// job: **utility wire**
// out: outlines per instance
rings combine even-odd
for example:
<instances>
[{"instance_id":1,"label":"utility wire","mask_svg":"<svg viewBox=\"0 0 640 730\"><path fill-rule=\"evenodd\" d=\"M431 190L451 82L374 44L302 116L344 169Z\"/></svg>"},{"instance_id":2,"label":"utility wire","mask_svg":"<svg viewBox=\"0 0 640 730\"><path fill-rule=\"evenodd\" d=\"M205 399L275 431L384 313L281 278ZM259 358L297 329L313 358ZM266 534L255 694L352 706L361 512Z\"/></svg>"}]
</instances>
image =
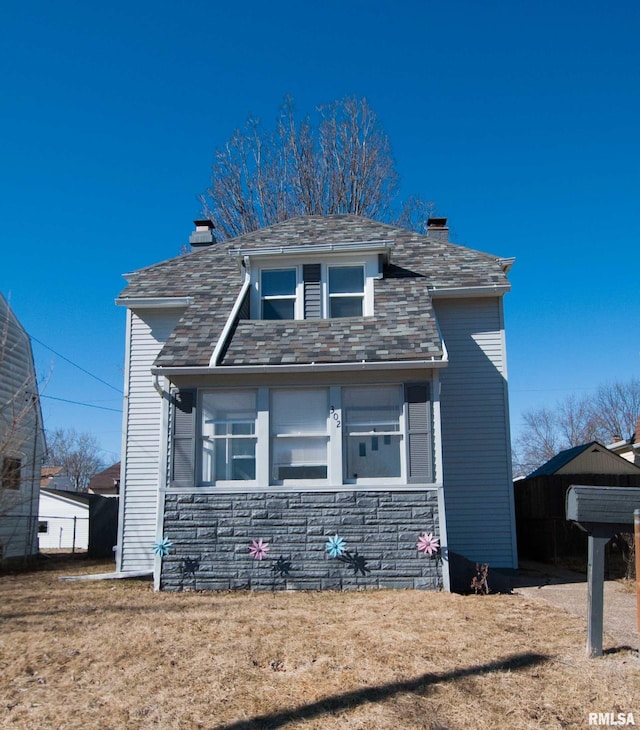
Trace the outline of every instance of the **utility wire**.
<instances>
[{"instance_id":1,"label":"utility wire","mask_svg":"<svg viewBox=\"0 0 640 730\"><path fill-rule=\"evenodd\" d=\"M115 412L118 413L122 413L121 409L116 409L87 403L75 401L67 399L40 394L40 398L50 399L67 403L77 405Z\"/></svg>"},{"instance_id":2,"label":"utility wire","mask_svg":"<svg viewBox=\"0 0 640 730\"><path fill-rule=\"evenodd\" d=\"M54 350L47 345L31 335L30 334L31 339L47 349L59 357L89 376L120 394L122 394L122 390L114 386L95 375ZM114 409L106 409L110 411ZM87 405L86 403L81 405Z\"/></svg>"}]
</instances>

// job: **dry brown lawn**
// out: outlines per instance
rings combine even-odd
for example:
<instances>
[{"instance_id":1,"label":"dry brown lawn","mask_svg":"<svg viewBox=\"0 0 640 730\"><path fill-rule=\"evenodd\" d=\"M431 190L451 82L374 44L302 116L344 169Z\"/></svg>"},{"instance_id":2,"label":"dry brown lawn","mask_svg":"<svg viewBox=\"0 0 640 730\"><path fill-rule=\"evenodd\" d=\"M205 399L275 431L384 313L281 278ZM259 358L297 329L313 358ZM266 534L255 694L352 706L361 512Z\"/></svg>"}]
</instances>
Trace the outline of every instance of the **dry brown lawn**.
<instances>
[{"instance_id":1,"label":"dry brown lawn","mask_svg":"<svg viewBox=\"0 0 640 730\"><path fill-rule=\"evenodd\" d=\"M640 725L640 661L636 653L605 640L609 651L601 659L586 659L584 621L518 595L463 596L429 592L382 591L305 593L154 593L150 583L141 581L60 582L61 574L109 571L113 565L82 560L69 565L56 560L38 572L0 576L0 727L61 729L212 728L240 730L252 728L404 728L493 729L589 727L588 712L633 712L636 724Z\"/></svg>"}]
</instances>

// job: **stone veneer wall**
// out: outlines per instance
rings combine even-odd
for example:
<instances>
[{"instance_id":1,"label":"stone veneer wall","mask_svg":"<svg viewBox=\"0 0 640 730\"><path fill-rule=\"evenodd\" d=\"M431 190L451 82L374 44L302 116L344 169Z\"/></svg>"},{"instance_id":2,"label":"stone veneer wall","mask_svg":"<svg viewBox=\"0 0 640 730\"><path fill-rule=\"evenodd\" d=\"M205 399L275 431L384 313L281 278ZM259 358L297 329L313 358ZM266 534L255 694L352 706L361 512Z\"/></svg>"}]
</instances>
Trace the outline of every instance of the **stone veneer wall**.
<instances>
[{"instance_id":1,"label":"stone veneer wall","mask_svg":"<svg viewBox=\"0 0 640 730\"><path fill-rule=\"evenodd\" d=\"M419 536L426 531L438 536L437 489L420 491L277 492L242 494L167 494L165 499L164 534L174 545L162 563L161 588L168 590L200 589L306 589L403 588L442 589L442 567L441 559L420 553L416 547ZM326 548L327 540L337 534L344 539L346 551L342 560L330 556ZM250 557L249 548L254 538L269 543L269 554L261 561Z\"/></svg>"}]
</instances>

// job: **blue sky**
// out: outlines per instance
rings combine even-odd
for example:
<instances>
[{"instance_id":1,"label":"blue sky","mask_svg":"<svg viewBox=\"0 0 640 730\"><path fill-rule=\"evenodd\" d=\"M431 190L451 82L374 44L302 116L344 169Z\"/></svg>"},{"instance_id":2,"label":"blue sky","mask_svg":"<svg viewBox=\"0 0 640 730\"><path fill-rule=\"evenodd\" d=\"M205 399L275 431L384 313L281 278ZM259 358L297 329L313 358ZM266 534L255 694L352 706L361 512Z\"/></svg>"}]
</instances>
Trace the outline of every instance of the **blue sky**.
<instances>
[{"instance_id":1,"label":"blue sky","mask_svg":"<svg viewBox=\"0 0 640 730\"><path fill-rule=\"evenodd\" d=\"M177 255L201 210L196 196L207 186L213 153L251 113L271 123L285 94L292 94L302 112L346 95L366 96L391 140L405 195L414 194L436 202L438 214L448 217L455 242L517 260L510 276L514 289L505 299L513 431L519 433L522 410L589 392L600 383L640 376L638 269L640 166L640 5L634 1L476 2L472 1L269 3L217 3L210 0L96 3L27 1L3 3L0 12L0 287L34 341L46 428L71 427L95 434L108 462L119 459L125 315L113 302L125 283L120 274ZM66 362L76 363L113 387L108 387Z\"/></svg>"}]
</instances>

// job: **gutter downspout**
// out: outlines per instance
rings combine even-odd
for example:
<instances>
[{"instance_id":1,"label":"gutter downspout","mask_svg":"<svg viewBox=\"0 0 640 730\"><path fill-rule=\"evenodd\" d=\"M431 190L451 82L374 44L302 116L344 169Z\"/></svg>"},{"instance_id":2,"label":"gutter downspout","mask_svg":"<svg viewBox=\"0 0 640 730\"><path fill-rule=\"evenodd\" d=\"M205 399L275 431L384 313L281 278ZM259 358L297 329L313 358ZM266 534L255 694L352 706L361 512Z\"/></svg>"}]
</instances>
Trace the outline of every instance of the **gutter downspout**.
<instances>
[{"instance_id":1,"label":"gutter downspout","mask_svg":"<svg viewBox=\"0 0 640 730\"><path fill-rule=\"evenodd\" d=\"M160 377L158 373L153 374L153 379L152 384L154 388L158 394L161 398L167 397L169 395L162 387L159 382Z\"/></svg>"},{"instance_id":2,"label":"gutter downspout","mask_svg":"<svg viewBox=\"0 0 640 730\"><path fill-rule=\"evenodd\" d=\"M237 320L238 314L251 283L251 272L249 256L244 256L242 263L244 270L244 279L239 293L232 310L227 320L210 359L209 367L216 367L219 363L221 355L229 337L232 329Z\"/></svg>"},{"instance_id":3,"label":"gutter downspout","mask_svg":"<svg viewBox=\"0 0 640 730\"><path fill-rule=\"evenodd\" d=\"M448 536L445 497L445 485L444 462L442 435L441 404L441 384L439 371L435 368L431 386L437 389L437 398L432 396L433 406L433 436L437 462L437 480L440 485L437 490L438 514L440 545L446 548L442 553L443 579L443 589L450 593L451 587L450 565L448 553ZM439 323L436 318L436 326L442 349L442 362L449 362L448 351Z\"/></svg>"}]
</instances>

